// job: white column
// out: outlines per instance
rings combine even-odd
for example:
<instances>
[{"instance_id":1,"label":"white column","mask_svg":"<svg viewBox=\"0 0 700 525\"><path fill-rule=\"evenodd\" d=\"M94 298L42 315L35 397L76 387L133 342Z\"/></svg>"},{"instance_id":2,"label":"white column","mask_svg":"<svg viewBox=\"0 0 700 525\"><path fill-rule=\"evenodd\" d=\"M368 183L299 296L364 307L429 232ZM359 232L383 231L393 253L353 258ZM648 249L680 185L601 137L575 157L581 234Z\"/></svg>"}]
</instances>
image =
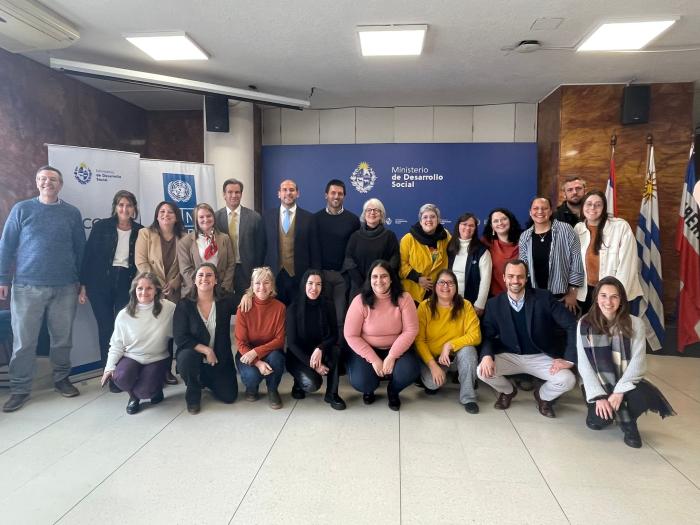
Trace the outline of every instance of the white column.
<instances>
[{"instance_id":1,"label":"white column","mask_svg":"<svg viewBox=\"0 0 700 525\"><path fill-rule=\"evenodd\" d=\"M227 178L235 178L244 183L244 190L242 204L247 207L253 208L254 198L253 170L254 166L254 137L253 104L230 100L229 105L229 133L206 132L206 121L204 125L204 162L215 165L215 174L217 197L215 209L223 207L222 184Z\"/></svg>"}]
</instances>

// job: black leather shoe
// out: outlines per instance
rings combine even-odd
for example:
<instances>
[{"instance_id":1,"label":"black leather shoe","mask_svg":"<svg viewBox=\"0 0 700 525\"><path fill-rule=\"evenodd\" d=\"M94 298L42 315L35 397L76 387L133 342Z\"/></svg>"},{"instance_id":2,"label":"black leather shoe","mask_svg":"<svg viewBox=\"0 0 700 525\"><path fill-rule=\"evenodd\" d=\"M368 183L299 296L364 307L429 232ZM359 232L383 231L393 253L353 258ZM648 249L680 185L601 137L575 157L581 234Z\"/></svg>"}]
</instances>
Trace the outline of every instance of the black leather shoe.
<instances>
[{"instance_id":1,"label":"black leather shoe","mask_svg":"<svg viewBox=\"0 0 700 525\"><path fill-rule=\"evenodd\" d=\"M598 431L602 430L603 426L598 423L593 422L590 418L586 418L586 425L589 429L593 430Z\"/></svg>"},{"instance_id":2,"label":"black leather shoe","mask_svg":"<svg viewBox=\"0 0 700 525\"><path fill-rule=\"evenodd\" d=\"M388 407L393 411L398 411L400 410L401 402L398 394L394 393L388 393Z\"/></svg>"},{"instance_id":3,"label":"black leather shoe","mask_svg":"<svg viewBox=\"0 0 700 525\"><path fill-rule=\"evenodd\" d=\"M307 396L306 395L305 391L299 386L295 383L292 388L291 394L294 399L303 399Z\"/></svg>"},{"instance_id":4,"label":"black leather shoe","mask_svg":"<svg viewBox=\"0 0 700 525\"><path fill-rule=\"evenodd\" d=\"M140 401L139 399L134 397L130 397L128 403L126 407L126 413L132 415L138 413L140 409Z\"/></svg>"},{"instance_id":5,"label":"black leather shoe","mask_svg":"<svg viewBox=\"0 0 700 525\"><path fill-rule=\"evenodd\" d=\"M270 409L277 410L283 408L283 403L280 395L277 390L268 391L268 402Z\"/></svg>"},{"instance_id":6,"label":"black leather shoe","mask_svg":"<svg viewBox=\"0 0 700 525\"><path fill-rule=\"evenodd\" d=\"M551 418L555 418L556 416L552 406L552 401L546 401L541 399L539 393L539 387L533 393L540 414L546 417Z\"/></svg>"},{"instance_id":7,"label":"black leather shoe","mask_svg":"<svg viewBox=\"0 0 700 525\"><path fill-rule=\"evenodd\" d=\"M331 408L335 410L346 410L346 404L344 400L337 394L333 394L329 395L328 394L324 396L324 401L330 404Z\"/></svg>"},{"instance_id":8,"label":"black leather shoe","mask_svg":"<svg viewBox=\"0 0 700 525\"><path fill-rule=\"evenodd\" d=\"M469 402L464 405L465 409L466 412L470 414L478 414L479 412L479 407L477 403L473 402Z\"/></svg>"},{"instance_id":9,"label":"black leather shoe","mask_svg":"<svg viewBox=\"0 0 700 525\"><path fill-rule=\"evenodd\" d=\"M374 403L376 399L376 396L374 392L370 392L368 393L364 393L363 396L363 401L365 405L370 405Z\"/></svg>"},{"instance_id":10,"label":"black leather shoe","mask_svg":"<svg viewBox=\"0 0 700 525\"><path fill-rule=\"evenodd\" d=\"M636 422L631 422L629 423L623 423L620 425L624 435L623 439L625 444L633 448L642 448L642 440L640 435L638 429Z\"/></svg>"},{"instance_id":11,"label":"black leather shoe","mask_svg":"<svg viewBox=\"0 0 700 525\"><path fill-rule=\"evenodd\" d=\"M166 374L166 378L165 380L166 384L170 385L174 385L178 384L178 380L169 370Z\"/></svg>"},{"instance_id":12,"label":"black leather shoe","mask_svg":"<svg viewBox=\"0 0 700 525\"><path fill-rule=\"evenodd\" d=\"M160 403L164 400L164 395L162 390L161 390L150 399L150 403L154 405Z\"/></svg>"},{"instance_id":13,"label":"black leather shoe","mask_svg":"<svg viewBox=\"0 0 700 525\"><path fill-rule=\"evenodd\" d=\"M120 393L123 391L112 381L114 380L110 379L108 384L109 390L112 393Z\"/></svg>"},{"instance_id":14,"label":"black leather shoe","mask_svg":"<svg viewBox=\"0 0 700 525\"><path fill-rule=\"evenodd\" d=\"M78 389L69 382L68 378L64 378L64 379L58 382L54 383L55 391L59 392L63 397L69 398L78 396L80 393Z\"/></svg>"},{"instance_id":15,"label":"black leather shoe","mask_svg":"<svg viewBox=\"0 0 700 525\"><path fill-rule=\"evenodd\" d=\"M3 406L3 412L7 413L16 411L20 409L26 402L29 398L29 394L11 394L10 396Z\"/></svg>"},{"instance_id":16,"label":"black leather shoe","mask_svg":"<svg viewBox=\"0 0 700 525\"><path fill-rule=\"evenodd\" d=\"M513 392L508 394L504 393L499 393L498 397L493 407L500 410L508 409L510 405L512 400L517 394L517 389L514 385Z\"/></svg>"},{"instance_id":17,"label":"black leather shoe","mask_svg":"<svg viewBox=\"0 0 700 525\"><path fill-rule=\"evenodd\" d=\"M434 389L434 390L427 388L429 387L424 387L424 391L426 395L433 396L437 394L438 393L438 389Z\"/></svg>"},{"instance_id":18,"label":"black leather shoe","mask_svg":"<svg viewBox=\"0 0 700 525\"><path fill-rule=\"evenodd\" d=\"M198 404L188 404L187 406L187 410L189 414L194 415L199 414L201 409L201 405L197 403Z\"/></svg>"}]
</instances>

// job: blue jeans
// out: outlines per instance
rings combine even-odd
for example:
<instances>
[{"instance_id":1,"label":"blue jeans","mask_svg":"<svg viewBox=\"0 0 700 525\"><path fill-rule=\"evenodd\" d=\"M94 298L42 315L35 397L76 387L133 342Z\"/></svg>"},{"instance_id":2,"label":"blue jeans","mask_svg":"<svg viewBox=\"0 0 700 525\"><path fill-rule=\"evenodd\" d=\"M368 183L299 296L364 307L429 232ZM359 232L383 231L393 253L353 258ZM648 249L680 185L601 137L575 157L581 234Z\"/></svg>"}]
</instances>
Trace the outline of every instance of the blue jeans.
<instances>
[{"instance_id":1,"label":"blue jeans","mask_svg":"<svg viewBox=\"0 0 700 525\"><path fill-rule=\"evenodd\" d=\"M44 315L46 316L50 340L50 357L53 367L53 382L58 382L68 377L71 369L70 354L72 347L72 330L77 304L77 284L57 287L14 284L12 288L11 307L12 327L14 340L12 356L9 369L11 390L12 394L29 394L35 372L35 364L37 343Z\"/></svg>"},{"instance_id":2,"label":"blue jeans","mask_svg":"<svg viewBox=\"0 0 700 525\"><path fill-rule=\"evenodd\" d=\"M285 356L282 350L274 350L261 360L270 365L273 371L270 375L264 376L260 373L256 366L246 365L240 361L240 353L237 352L235 357L237 366L243 383L247 392L257 392L261 381L265 379L268 392L277 390L285 370Z\"/></svg>"},{"instance_id":3,"label":"blue jeans","mask_svg":"<svg viewBox=\"0 0 700 525\"><path fill-rule=\"evenodd\" d=\"M393 393L397 394L416 380L420 373L420 365L417 357L415 353L414 347L410 347L402 356L396 360L392 374L388 377L390 381L388 386L388 390ZM381 379L376 374L372 365L363 358L354 352L351 352L347 365L350 383L358 391L364 393L373 393L379 385ZM388 355L388 351L375 349L375 351L382 360Z\"/></svg>"}]
</instances>

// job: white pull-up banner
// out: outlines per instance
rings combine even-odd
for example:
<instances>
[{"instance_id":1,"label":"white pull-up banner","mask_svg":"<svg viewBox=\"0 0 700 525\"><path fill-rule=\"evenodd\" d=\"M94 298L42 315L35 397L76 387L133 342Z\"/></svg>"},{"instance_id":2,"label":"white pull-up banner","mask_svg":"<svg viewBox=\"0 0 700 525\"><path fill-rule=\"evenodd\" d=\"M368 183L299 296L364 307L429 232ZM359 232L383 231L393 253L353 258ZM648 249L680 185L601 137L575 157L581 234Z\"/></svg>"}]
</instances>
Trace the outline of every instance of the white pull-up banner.
<instances>
[{"instance_id":1,"label":"white pull-up banner","mask_svg":"<svg viewBox=\"0 0 700 525\"><path fill-rule=\"evenodd\" d=\"M82 215L86 236L89 236L93 223L100 219L110 217L112 200L115 193L120 190L125 189L139 196L139 154L127 152L59 145L48 145L48 163L62 171L64 182L59 197L78 208ZM89 303L85 305L79 305L73 328L73 347L71 358L74 374L100 367L100 356L96 323Z\"/></svg>"},{"instance_id":2,"label":"white pull-up banner","mask_svg":"<svg viewBox=\"0 0 700 525\"><path fill-rule=\"evenodd\" d=\"M141 209L146 213L151 213L150 218L144 215L143 224L148 225L152 222L155 209L159 202L166 201L175 203L181 210L186 230L192 230L194 226L193 208L199 203L208 203L215 208L216 200L215 174L213 165L187 162L141 159L140 164L140 197Z\"/></svg>"}]
</instances>

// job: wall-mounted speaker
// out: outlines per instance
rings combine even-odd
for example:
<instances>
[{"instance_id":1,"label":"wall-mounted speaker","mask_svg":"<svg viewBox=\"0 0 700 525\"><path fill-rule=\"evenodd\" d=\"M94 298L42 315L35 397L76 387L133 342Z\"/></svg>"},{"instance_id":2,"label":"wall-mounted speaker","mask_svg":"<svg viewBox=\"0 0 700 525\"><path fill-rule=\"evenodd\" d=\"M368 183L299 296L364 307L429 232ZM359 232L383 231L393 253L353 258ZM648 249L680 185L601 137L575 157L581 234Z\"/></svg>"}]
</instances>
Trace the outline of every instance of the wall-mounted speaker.
<instances>
[{"instance_id":1,"label":"wall-mounted speaker","mask_svg":"<svg viewBox=\"0 0 700 525\"><path fill-rule=\"evenodd\" d=\"M206 130L209 132L229 132L229 121L228 98L222 95L205 95L205 102Z\"/></svg>"},{"instance_id":2,"label":"wall-mounted speaker","mask_svg":"<svg viewBox=\"0 0 700 525\"><path fill-rule=\"evenodd\" d=\"M624 125L628 124L647 123L649 119L650 99L650 85L627 85L623 91L623 97L621 111L621 123Z\"/></svg>"}]
</instances>

